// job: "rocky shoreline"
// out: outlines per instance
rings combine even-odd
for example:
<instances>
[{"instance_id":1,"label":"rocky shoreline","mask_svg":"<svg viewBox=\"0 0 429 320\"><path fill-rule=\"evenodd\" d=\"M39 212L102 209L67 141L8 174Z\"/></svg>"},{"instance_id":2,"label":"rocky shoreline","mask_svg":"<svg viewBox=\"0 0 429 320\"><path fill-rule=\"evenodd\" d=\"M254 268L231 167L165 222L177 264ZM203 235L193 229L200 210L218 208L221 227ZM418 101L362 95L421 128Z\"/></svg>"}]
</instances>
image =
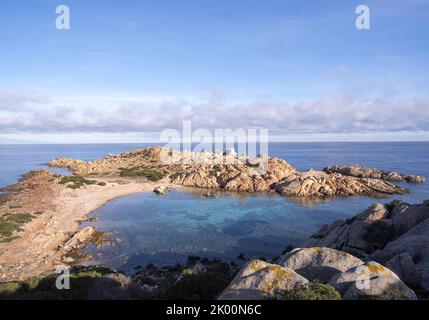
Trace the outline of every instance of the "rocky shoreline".
<instances>
[{"instance_id":1,"label":"rocky shoreline","mask_svg":"<svg viewBox=\"0 0 429 320\"><path fill-rule=\"evenodd\" d=\"M374 197L386 197L395 194L404 194L409 191L388 181L405 181L417 183L424 183L424 177L414 176L393 172L383 172L379 170L354 166L347 167L341 166L325 168L324 171L310 170L303 172L299 172L286 161L261 155L255 159L237 155L232 149L224 154L219 152L207 153L180 152L156 147L123 153L118 155L111 155L103 159L88 162L67 158L58 158L49 162L49 166L68 168L76 175L109 176L141 176L148 175L162 177L175 185L208 189L219 189L229 191L258 192L277 192L283 196L304 197L326 197L364 195Z\"/></svg>"},{"instance_id":2,"label":"rocky shoreline","mask_svg":"<svg viewBox=\"0 0 429 320\"><path fill-rule=\"evenodd\" d=\"M399 201L393 201L385 205L376 204L346 221L339 220L327 225L304 241L302 248L298 248L284 254L272 264L256 260L250 261L239 273L221 295L219 299L283 299L287 290L308 292L308 288L315 283L329 286L337 291L343 299L407 299L415 300L419 296L426 299L429 295L429 200L413 205Z\"/></svg>"},{"instance_id":3,"label":"rocky shoreline","mask_svg":"<svg viewBox=\"0 0 429 320\"><path fill-rule=\"evenodd\" d=\"M100 235L92 227L79 230L79 222L84 221L87 214L111 199L132 193L154 191L162 195L168 187L187 187L248 192L276 192L285 196L327 198L338 196L364 195L374 197L385 197L409 191L390 182L424 183L423 177L354 166L327 167L322 171L311 170L299 172L284 160L260 156L255 159L239 156L232 151L225 153L203 153L177 152L156 147L107 156L103 159L87 162L74 159L60 158L52 160L48 165L70 169L75 176L60 176L44 170L31 171L17 184L4 189L5 194L0 195L0 284L21 283L37 277L50 277L58 268L79 264L79 251ZM427 202L413 206L397 202L385 206L376 205L348 221L338 221L314 234L302 245L313 249L300 249L285 255L272 263L250 261L238 274L220 297L237 299L249 297L239 295L244 292L254 298L290 298L298 292L312 295L316 291L327 291L331 297L353 299L362 296L417 298L411 288L424 291L428 290L428 259L424 246L427 242ZM176 266L164 271L151 267L139 272L140 277L130 279L110 269L108 283L116 283L111 278L121 278L119 288L133 286L132 292L145 296L161 284L159 273L164 274L171 286L170 276L180 279L184 270L199 279L213 268L198 261L185 267ZM326 261L335 261L335 257L344 257L356 263L342 267L321 282L308 273L302 274L303 266L295 267L290 262L303 253L307 265L315 274L328 267L322 264L314 269L311 263L320 263L320 256L327 256ZM356 276L355 268L363 266L375 272L382 283L376 282L377 291L363 292L344 287L343 282ZM229 266L228 272L220 272L231 281L235 269ZM217 297L221 288L210 291L211 299ZM107 273L97 273L97 278L104 278ZM165 162L165 154L175 161ZM140 282L143 277L150 283ZM420 244L413 244L419 238ZM329 269L339 267L328 265Z\"/></svg>"},{"instance_id":4,"label":"rocky shoreline","mask_svg":"<svg viewBox=\"0 0 429 320\"><path fill-rule=\"evenodd\" d=\"M79 230L80 223L86 220L88 214L112 199L133 193L144 192L151 192L155 186L164 184L162 182L138 181L126 178L100 177L93 179L60 176L44 170L36 170L25 175L20 182L3 190L7 193L0 195L0 282L13 281L21 281L35 276L48 275L58 269L68 265L76 263L76 253L90 241L98 237L98 233L93 230Z\"/></svg>"},{"instance_id":5,"label":"rocky shoreline","mask_svg":"<svg viewBox=\"0 0 429 320\"><path fill-rule=\"evenodd\" d=\"M199 257L189 257L186 265L179 265L158 267L151 265L137 268L135 276L126 276L120 272L103 267L73 267L72 271L74 282L84 282L77 287L82 291L58 294L54 286L56 274L29 279L23 282L11 282L0 284L0 298L10 299L43 297L67 299L71 298L98 299L186 299L255 300L260 299L343 300L408 300L425 299L429 296L428 283L427 246L429 234L429 200L418 204L412 205L397 201L384 205L376 204L345 222L348 226L363 220L367 227L383 219L397 219L392 214L395 210L410 217L412 223L407 225L408 231L401 227L399 233L394 235L383 245L376 250L372 247L368 247L357 256L343 243L331 242L329 247L323 242L328 240L342 224L335 222L330 226L326 226L306 240L300 248L290 249L271 262L255 259L250 260L240 269L233 263L229 264L217 259L210 260ZM362 234L350 232L350 227L347 232L341 232L349 237L353 235L358 240L367 241ZM86 238L75 237L68 242L82 244ZM33 288L17 290L33 282ZM319 247L313 241L322 241ZM86 234L93 232L88 229L84 229Z\"/></svg>"}]
</instances>

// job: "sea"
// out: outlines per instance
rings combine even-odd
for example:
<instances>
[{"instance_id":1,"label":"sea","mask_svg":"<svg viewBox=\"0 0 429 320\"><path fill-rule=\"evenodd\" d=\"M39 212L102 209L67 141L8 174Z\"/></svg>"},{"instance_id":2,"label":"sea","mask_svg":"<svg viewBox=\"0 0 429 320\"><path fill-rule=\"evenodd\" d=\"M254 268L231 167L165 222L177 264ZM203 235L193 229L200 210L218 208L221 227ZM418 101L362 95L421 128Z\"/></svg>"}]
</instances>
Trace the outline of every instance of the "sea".
<instances>
[{"instance_id":1,"label":"sea","mask_svg":"<svg viewBox=\"0 0 429 320\"><path fill-rule=\"evenodd\" d=\"M339 219L347 219L377 202L383 203L398 199L412 203L416 203L429 199L429 182L422 184L400 183L410 190L409 194L380 199L360 196L319 200L282 197L276 194L254 194L221 192L214 198L208 198L196 190L174 190L161 197L151 193L138 193L112 200L90 214L90 221L84 222L81 227L94 226L100 231L107 231L110 235L104 245L89 244L84 251L94 257L86 264L101 264L130 273L147 264L166 265L185 262L189 256L216 258L238 263L249 258L274 259L288 246L298 246L308 237L322 226ZM270 143L268 148L269 156L282 158L299 170L320 169L329 165L348 165L357 164L380 169L429 177L429 142L325 142L321 143ZM27 172L39 168L51 170L61 174L70 174L66 169L48 168L47 161L57 157L70 157L88 161L101 158L107 155L147 147L154 144L82 144L78 145L0 145L0 188L15 183Z\"/></svg>"}]
</instances>

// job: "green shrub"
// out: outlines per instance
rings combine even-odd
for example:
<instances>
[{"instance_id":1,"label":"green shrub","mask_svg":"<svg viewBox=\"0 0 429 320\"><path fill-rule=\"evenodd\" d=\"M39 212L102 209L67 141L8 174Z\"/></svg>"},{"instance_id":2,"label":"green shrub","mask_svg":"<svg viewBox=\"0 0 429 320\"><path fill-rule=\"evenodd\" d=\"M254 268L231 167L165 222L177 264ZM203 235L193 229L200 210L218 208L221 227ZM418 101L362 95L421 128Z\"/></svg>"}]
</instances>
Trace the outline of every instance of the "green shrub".
<instances>
[{"instance_id":1,"label":"green shrub","mask_svg":"<svg viewBox=\"0 0 429 320\"><path fill-rule=\"evenodd\" d=\"M93 286L94 280L114 271L107 268L94 266L95 267L80 267L72 269L70 276L71 290L58 290L55 285L56 279L56 275L49 276L44 278L38 277L34 277L21 282L12 282L0 284L0 299L38 300L52 299L56 300L79 299L85 299L89 293L89 289Z\"/></svg>"},{"instance_id":2,"label":"green shrub","mask_svg":"<svg viewBox=\"0 0 429 320\"><path fill-rule=\"evenodd\" d=\"M286 300L341 300L341 296L335 288L330 285L326 284L314 283L310 283L312 284L305 285L292 289L290 289L285 291L282 298Z\"/></svg>"},{"instance_id":3,"label":"green shrub","mask_svg":"<svg viewBox=\"0 0 429 320\"><path fill-rule=\"evenodd\" d=\"M108 185L104 182L98 182L97 185L100 186L105 186Z\"/></svg>"},{"instance_id":4,"label":"green shrub","mask_svg":"<svg viewBox=\"0 0 429 320\"><path fill-rule=\"evenodd\" d=\"M146 177L148 180L153 181L157 181L161 180L164 176L161 172L151 169L149 169L139 166L135 166L137 167L125 168L121 168L120 171L120 176L123 177Z\"/></svg>"},{"instance_id":5,"label":"green shrub","mask_svg":"<svg viewBox=\"0 0 429 320\"><path fill-rule=\"evenodd\" d=\"M231 280L231 277L222 273L209 271L193 274L185 274L182 279L176 282L167 295L171 299L178 299L203 300L216 299L221 292L228 286Z\"/></svg>"},{"instance_id":6,"label":"green shrub","mask_svg":"<svg viewBox=\"0 0 429 320\"><path fill-rule=\"evenodd\" d=\"M67 188L76 189L78 189L85 185L93 185L97 183L97 181L93 180L89 180L81 176L65 176L60 179L59 184L67 184Z\"/></svg>"},{"instance_id":7,"label":"green shrub","mask_svg":"<svg viewBox=\"0 0 429 320\"><path fill-rule=\"evenodd\" d=\"M359 296L359 300L409 300L409 297L402 291L398 289L395 289L381 295L361 295Z\"/></svg>"},{"instance_id":8,"label":"green shrub","mask_svg":"<svg viewBox=\"0 0 429 320\"><path fill-rule=\"evenodd\" d=\"M17 238L16 237L12 237L13 233L21 230L20 226L31 221L35 217L29 214L25 214L15 213L17 214L8 213L0 216L0 236L5 238L0 241L5 242L9 242Z\"/></svg>"}]
</instances>

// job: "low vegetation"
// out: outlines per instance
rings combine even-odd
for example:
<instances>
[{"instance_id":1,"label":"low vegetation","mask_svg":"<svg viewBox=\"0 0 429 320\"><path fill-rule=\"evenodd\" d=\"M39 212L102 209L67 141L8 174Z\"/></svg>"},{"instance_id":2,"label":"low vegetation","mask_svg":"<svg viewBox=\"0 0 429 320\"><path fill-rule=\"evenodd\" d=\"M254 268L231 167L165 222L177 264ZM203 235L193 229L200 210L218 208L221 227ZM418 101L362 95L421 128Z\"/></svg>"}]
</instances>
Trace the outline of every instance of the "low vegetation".
<instances>
[{"instance_id":1,"label":"low vegetation","mask_svg":"<svg viewBox=\"0 0 429 320\"><path fill-rule=\"evenodd\" d=\"M132 278L132 281L122 280L119 273L108 268L100 267L73 267L70 271L70 290L57 290L56 285L57 274L45 277L34 277L22 282L0 283L0 300L38 300L53 299L57 300L80 299L99 299L100 297L112 299L183 299L187 300L194 299L216 299L221 292L226 288L232 279L233 273L228 264L216 259L210 260L204 259L197 262L204 270L197 271L194 264L185 266L177 265L172 267L165 277L164 271L153 278L144 274L138 274ZM143 284L158 288L152 292L146 292L140 289Z\"/></svg>"},{"instance_id":2,"label":"low vegetation","mask_svg":"<svg viewBox=\"0 0 429 320\"><path fill-rule=\"evenodd\" d=\"M326 284L314 283L309 284L301 286L297 288L291 289L285 291L283 297L286 300L341 300L341 296L339 292L335 288L330 285Z\"/></svg>"},{"instance_id":3,"label":"low vegetation","mask_svg":"<svg viewBox=\"0 0 429 320\"><path fill-rule=\"evenodd\" d=\"M92 185L97 184L97 181L93 180L89 180L81 176L63 176L59 182L59 184L63 184L67 185L67 188L76 189L78 189L85 185Z\"/></svg>"},{"instance_id":4,"label":"low vegetation","mask_svg":"<svg viewBox=\"0 0 429 320\"><path fill-rule=\"evenodd\" d=\"M394 289L385 294L379 295L363 295L359 296L359 300L409 300L409 298L405 293L398 289Z\"/></svg>"},{"instance_id":5,"label":"low vegetation","mask_svg":"<svg viewBox=\"0 0 429 320\"><path fill-rule=\"evenodd\" d=\"M157 181L161 180L164 176L164 174L158 171L140 166L136 166L136 167L125 168L121 168L120 171L120 176L123 177L146 177L148 180L153 181Z\"/></svg>"},{"instance_id":6,"label":"low vegetation","mask_svg":"<svg viewBox=\"0 0 429 320\"><path fill-rule=\"evenodd\" d=\"M94 284L95 280L113 271L109 269L101 267L72 268L70 275L70 290L58 290L56 287L56 276L49 276L44 278L40 277L34 277L22 282L0 283L0 300L42 300L49 299L58 300L79 299L83 299L87 298L91 288Z\"/></svg>"},{"instance_id":7,"label":"low vegetation","mask_svg":"<svg viewBox=\"0 0 429 320\"><path fill-rule=\"evenodd\" d=\"M15 232L18 232L22 230L21 226L26 223L30 222L35 216L29 214L13 213L8 213L0 216L0 242L9 242L18 238L17 236L13 236Z\"/></svg>"},{"instance_id":8,"label":"low vegetation","mask_svg":"<svg viewBox=\"0 0 429 320\"><path fill-rule=\"evenodd\" d=\"M170 279L170 281L160 293L157 298L166 299L204 300L211 299L216 299L219 295L230 283L233 277L233 271L227 263L217 259L210 260L206 258L196 262L195 257L190 257L194 259L188 261L188 266L182 269L178 280ZM200 272L194 269L197 262L204 270Z\"/></svg>"}]
</instances>

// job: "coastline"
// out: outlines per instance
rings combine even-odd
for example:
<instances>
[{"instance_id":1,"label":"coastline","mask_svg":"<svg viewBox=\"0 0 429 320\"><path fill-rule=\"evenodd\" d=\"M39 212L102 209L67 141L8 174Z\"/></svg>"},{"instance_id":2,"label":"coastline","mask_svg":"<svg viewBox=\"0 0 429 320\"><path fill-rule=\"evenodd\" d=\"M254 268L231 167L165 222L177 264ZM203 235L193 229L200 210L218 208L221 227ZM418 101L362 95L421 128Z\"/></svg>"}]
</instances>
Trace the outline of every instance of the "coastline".
<instances>
[{"instance_id":1,"label":"coastline","mask_svg":"<svg viewBox=\"0 0 429 320\"><path fill-rule=\"evenodd\" d=\"M50 166L68 168L76 175L70 176L61 176L45 170L32 171L25 175L20 182L5 189L7 193L0 196L0 207L2 227L0 235L0 283L26 280L35 277L51 275L66 266L78 265L80 258L77 253L87 244L92 241L97 241L97 231L92 227L79 229L79 223L86 220L88 214L113 199L135 193L153 191L162 195L168 187L197 188L206 192L208 197L212 197L215 190L233 191L254 194L261 192L276 193L286 196L299 195L304 199L308 196L315 196L321 199L347 195L364 195L375 198L395 194L402 194L409 191L390 182L424 183L424 177L408 175L357 166L343 166L327 167L322 171L310 170L302 172L297 171L285 161L277 158L240 158L234 153L224 155L203 153L197 154L209 160L213 157L232 161L232 163L200 163L200 162L164 164L160 157L164 150L159 147L128 152L89 162L74 159L58 158L50 162ZM383 223L389 226L395 224L397 213L389 207L395 205L387 204L379 218L376 214L371 213L371 219L363 222L365 227L357 239L360 243L367 233L366 224L383 219ZM263 264L261 269L278 270L278 265ZM328 256L332 254L342 257L347 253L340 251L327 251ZM326 250L320 245L314 250L316 262L321 249ZM267 165L265 174L256 174L256 168L260 169ZM396 274L388 279L402 284ZM11 231L5 233L4 225L16 227ZM180 159L196 154L178 153ZM354 220L347 219L345 223L348 229L349 222ZM414 299L415 295L410 293L407 297ZM358 259L358 264L364 264L363 260ZM422 210L426 212L426 206Z\"/></svg>"},{"instance_id":2,"label":"coastline","mask_svg":"<svg viewBox=\"0 0 429 320\"><path fill-rule=\"evenodd\" d=\"M52 189L50 194L39 195L38 188L33 189L30 195L26 195L26 198L32 198L32 202L27 206L15 209L22 213L29 213L34 215L34 219L23 226L18 238L13 241L0 244L0 282L21 281L32 277L51 273L64 266L60 253L61 247L79 231L80 222L84 221L88 214L113 199L135 193L146 192L152 192L155 186L164 186L171 187L172 185L163 181L155 182L139 180L107 178L97 177L97 181L106 183L106 186L92 185L87 185L79 189L73 190L53 181L48 181L55 175L43 171L44 182L49 183Z\"/></svg>"}]
</instances>

